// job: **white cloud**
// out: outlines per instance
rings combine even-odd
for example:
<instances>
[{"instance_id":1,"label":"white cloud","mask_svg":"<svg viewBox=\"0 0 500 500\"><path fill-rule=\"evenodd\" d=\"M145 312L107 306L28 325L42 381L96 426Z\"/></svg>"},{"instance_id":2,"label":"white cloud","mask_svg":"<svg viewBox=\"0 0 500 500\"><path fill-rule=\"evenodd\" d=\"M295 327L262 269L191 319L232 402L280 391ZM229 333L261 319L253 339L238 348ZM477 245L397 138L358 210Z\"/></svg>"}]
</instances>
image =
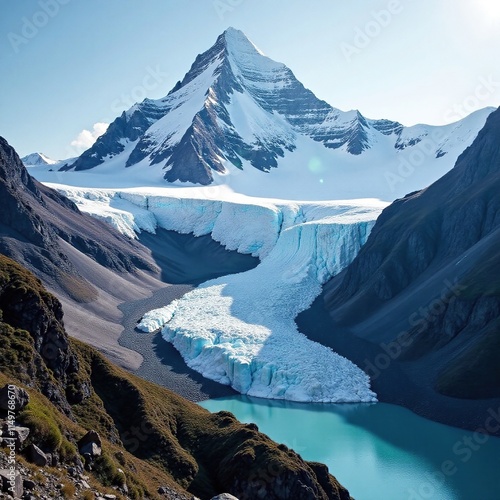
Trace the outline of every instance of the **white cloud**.
<instances>
[{"instance_id":1,"label":"white cloud","mask_svg":"<svg viewBox=\"0 0 500 500\"><path fill-rule=\"evenodd\" d=\"M92 131L85 129L80 132L76 138L71 142L71 146L77 149L81 152L89 148L96 142L97 138L105 133L109 125L109 123L98 122L93 125Z\"/></svg>"}]
</instances>

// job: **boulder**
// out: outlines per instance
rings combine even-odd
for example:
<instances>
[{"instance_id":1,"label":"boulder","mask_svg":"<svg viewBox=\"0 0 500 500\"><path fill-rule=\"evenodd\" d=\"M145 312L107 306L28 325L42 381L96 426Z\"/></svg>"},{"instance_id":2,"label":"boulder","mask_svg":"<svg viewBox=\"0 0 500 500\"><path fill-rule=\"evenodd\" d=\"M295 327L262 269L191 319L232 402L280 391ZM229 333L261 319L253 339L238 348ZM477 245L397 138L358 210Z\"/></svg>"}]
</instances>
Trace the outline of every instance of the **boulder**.
<instances>
[{"instance_id":1,"label":"boulder","mask_svg":"<svg viewBox=\"0 0 500 500\"><path fill-rule=\"evenodd\" d=\"M37 446L31 443L26 449L26 455L28 460L36 465L41 467L45 467L48 463L48 459L44 452Z\"/></svg>"},{"instance_id":2,"label":"boulder","mask_svg":"<svg viewBox=\"0 0 500 500\"><path fill-rule=\"evenodd\" d=\"M91 487L85 480L81 480L79 483L81 488L84 489L91 489Z\"/></svg>"},{"instance_id":3,"label":"boulder","mask_svg":"<svg viewBox=\"0 0 500 500\"><path fill-rule=\"evenodd\" d=\"M19 472L15 470L4 469L0 469L1 491L4 492L9 493L15 498L21 498L24 492L23 481L21 476Z\"/></svg>"},{"instance_id":4,"label":"boulder","mask_svg":"<svg viewBox=\"0 0 500 500\"><path fill-rule=\"evenodd\" d=\"M24 479L23 482L23 486L25 490L33 490L36 488L36 484L33 480L29 479Z\"/></svg>"},{"instance_id":5,"label":"boulder","mask_svg":"<svg viewBox=\"0 0 500 500\"><path fill-rule=\"evenodd\" d=\"M102 446L102 442L100 436L96 431L92 430L89 430L78 442L78 448L80 449L86 445L90 443L96 443L100 449Z\"/></svg>"},{"instance_id":6,"label":"boulder","mask_svg":"<svg viewBox=\"0 0 500 500\"><path fill-rule=\"evenodd\" d=\"M101 447L95 443L91 442L84 445L79 449L81 455L85 456L96 457L101 455L102 451Z\"/></svg>"},{"instance_id":7,"label":"boulder","mask_svg":"<svg viewBox=\"0 0 500 500\"><path fill-rule=\"evenodd\" d=\"M74 461L74 467L76 470L76 474L79 475L83 474L84 470L84 464L80 458L80 457L77 456Z\"/></svg>"},{"instance_id":8,"label":"boulder","mask_svg":"<svg viewBox=\"0 0 500 500\"><path fill-rule=\"evenodd\" d=\"M29 394L23 389L17 386L9 384L0 389L0 408L6 411L9 410L18 412L24 408L29 402Z\"/></svg>"},{"instance_id":9,"label":"boulder","mask_svg":"<svg viewBox=\"0 0 500 500\"><path fill-rule=\"evenodd\" d=\"M30 428L20 426L15 424L16 425L10 426L5 425L3 429L2 436L2 440L4 444L8 445L14 442L16 446L16 449L20 449L21 445L25 442L28 437L30 432Z\"/></svg>"},{"instance_id":10,"label":"boulder","mask_svg":"<svg viewBox=\"0 0 500 500\"><path fill-rule=\"evenodd\" d=\"M238 500L238 498L237 498L232 495L228 493L222 493L212 498L211 500Z\"/></svg>"},{"instance_id":11,"label":"boulder","mask_svg":"<svg viewBox=\"0 0 500 500\"><path fill-rule=\"evenodd\" d=\"M98 433L94 430L90 430L80 439L78 443L78 447L80 454L84 457L85 461L85 467L90 471L94 458L101 455L102 451L102 442L100 437Z\"/></svg>"}]
</instances>

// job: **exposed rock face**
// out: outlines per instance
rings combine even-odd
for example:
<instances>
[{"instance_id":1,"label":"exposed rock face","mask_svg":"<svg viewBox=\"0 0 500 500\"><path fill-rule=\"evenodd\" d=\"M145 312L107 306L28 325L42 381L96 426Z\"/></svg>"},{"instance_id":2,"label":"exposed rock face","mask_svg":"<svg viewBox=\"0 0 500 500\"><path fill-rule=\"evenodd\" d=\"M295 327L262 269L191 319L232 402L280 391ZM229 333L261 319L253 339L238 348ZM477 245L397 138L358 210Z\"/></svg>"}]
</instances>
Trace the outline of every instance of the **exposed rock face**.
<instances>
[{"instance_id":1,"label":"exposed rock face","mask_svg":"<svg viewBox=\"0 0 500 500\"><path fill-rule=\"evenodd\" d=\"M0 473L1 491L8 493L15 499L21 499L24 492L23 481L21 475L18 471L12 471L8 469L0 469Z\"/></svg>"},{"instance_id":2,"label":"exposed rock face","mask_svg":"<svg viewBox=\"0 0 500 500\"><path fill-rule=\"evenodd\" d=\"M61 170L67 170L74 167L78 170L84 170L92 168L100 164L103 158L110 154L116 155L122 152L125 147L121 139L125 138L132 142L137 140L149 127L154 122L163 116L166 111L163 106L156 106L153 101L147 99L140 104L135 106L132 113L123 112L121 116L115 119L110 125L106 133L96 146L86 151L71 165L63 166Z\"/></svg>"},{"instance_id":3,"label":"exposed rock face","mask_svg":"<svg viewBox=\"0 0 500 500\"><path fill-rule=\"evenodd\" d=\"M271 467L251 475L249 479L243 478L243 474L235 473L231 489L237 497L243 499L247 498L284 499L308 500L337 498L343 500L351 500L348 491L330 479L326 466L319 464L304 464L303 468L294 471Z\"/></svg>"},{"instance_id":4,"label":"exposed rock face","mask_svg":"<svg viewBox=\"0 0 500 500\"><path fill-rule=\"evenodd\" d=\"M87 462L92 461L96 457L101 456L102 452L102 443L101 439L99 435L96 431L92 430L82 437L78 443L78 447L80 454L86 458Z\"/></svg>"},{"instance_id":5,"label":"exposed rock face","mask_svg":"<svg viewBox=\"0 0 500 500\"><path fill-rule=\"evenodd\" d=\"M0 198L2 202L0 209L0 252L17 260L48 282L59 286L69 294L84 301L92 300L95 293L92 288L76 270L67 256L61 244L62 239L107 268L117 271L131 271L136 268L153 269L154 265L148 259L147 252L142 246L112 230L109 226L80 212L76 205L63 196L39 183L30 176L15 151L4 139L0 137Z\"/></svg>"},{"instance_id":6,"label":"exposed rock face","mask_svg":"<svg viewBox=\"0 0 500 500\"><path fill-rule=\"evenodd\" d=\"M21 446L27 439L30 433L30 429L16 424L12 425L7 423L3 425L2 432L2 438L5 444L15 443L17 449L19 449Z\"/></svg>"},{"instance_id":7,"label":"exposed rock face","mask_svg":"<svg viewBox=\"0 0 500 500\"><path fill-rule=\"evenodd\" d=\"M345 331L339 337L353 335L376 347L356 361L378 377L388 366L388 371L397 368L418 388L456 398L479 399L500 397L500 253L500 115L500 109L490 116L475 142L459 158L453 170L425 190L411 194L395 202L381 214L366 244L346 271L325 286L322 298L333 323L330 331ZM375 379L375 391L385 390Z\"/></svg>"},{"instance_id":8,"label":"exposed rock face","mask_svg":"<svg viewBox=\"0 0 500 500\"><path fill-rule=\"evenodd\" d=\"M48 460L46 455L39 447L34 444L30 444L25 451L26 454L29 461L37 466L44 467L48 464Z\"/></svg>"},{"instance_id":9,"label":"exposed rock face","mask_svg":"<svg viewBox=\"0 0 500 500\"><path fill-rule=\"evenodd\" d=\"M40 390L50 399L55 402L66 412L71 412L58 380L63 386L78 372L79 366L77 358L70 350L67 337L62 324L63 313L60 302L53 296L47 293L39 280L5 256L0 255L0 309L2 313L0 324L0 331L4 337L4 348L8 348L7 337L10 328L27 331L31 337L36 355L32 357L28 356L22 364L19 359L16 367L8 366L7 370L15 370L17 377L24 378L27 384L37 383ZM23 389L19 389L19 402L23 404L30 400ZM79 393L79 387L74 388ZM28 351L28 346L23 350Z\"/></svg>"}]
</instances>

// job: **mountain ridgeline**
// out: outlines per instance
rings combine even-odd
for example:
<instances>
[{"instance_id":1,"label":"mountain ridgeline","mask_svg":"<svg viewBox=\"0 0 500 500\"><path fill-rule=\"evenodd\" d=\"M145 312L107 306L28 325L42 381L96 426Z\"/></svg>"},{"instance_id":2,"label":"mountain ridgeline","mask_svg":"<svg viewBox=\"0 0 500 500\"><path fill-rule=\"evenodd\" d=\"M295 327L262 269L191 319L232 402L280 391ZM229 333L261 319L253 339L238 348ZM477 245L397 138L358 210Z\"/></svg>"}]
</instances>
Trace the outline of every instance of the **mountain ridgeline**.
<instances>
[{"instance_id":1,"label":"mountain ridgeline","mask_svg":"<svg viewBox=\"0 0 500 500\"><path fill-rule=\"evenodd\" d=\"M330 319L323 324L323 333L310 331L310 335L352 354L354 360L372 376L375 390L384 399L405 404L427 415L459 425L479 425L488 407L500 399L500 221L500 109L492 114L474 142L460 157L452 170L428 188L397 200L382 212L366 244L348 268L325 285L322 295L314 307L298 321L327 309Z\"/></svg>"},{"instance_id":2,"label":"mountain ridgeline","mask_svg":"<svg viewBox=\"0 0 500 500\"><path fill-rule=\"evenodd\" d=\"M144 247L114 231L110 231L109 226L79 211L75 204L55 191L41 184L31 177L16 153L6 140L0 137L0 197L2 201L0 212L0 252L21 263L56 288L61 289L70 296L78 300L85 301L93 300L95 292L92 287L76 268L67 254L67 243L106 268L119 272L130 272L138 268L153 272L156 268Z\"/></svg>"},{"instance_id":3,"label":"mountain ridgeline","mask_svg":"<svg viewBox=\"0 0 500 500\"><path fill-rule=\"evenodd\" d=\"M146 99L123 112L89 150L85 151L75 162L64 166L63 170L88 170L108 162L118 162L123 168L138 165L143 169L160 164L165 180L172 183L178 181L206 185L222 179L217 175L254 168L265 173L297 163L302 164L302 176L307 172L308 164L300 152L305 151L306 158L328 158L325 169L333 169L338 183L344 174L345 168L353 164L358 165L370 176L376 172L383 179L384 174L373 167L373 161L364 154L371 151L396 165L405 150L428 156L444 165L449 161L442 158L449 153L453 156L457 147L462 151L482 126L489 111L483 111L475 118L467 117L468 126L460 127L461 121L451 126L435 127L420 125L408 128L395 121L367 119L357 110L344 112L319 99L299 82L288 67L263 55L241 31L229 27L211 48L197 57L187 73L164 98L157 100Z\"/></svg>"}]
</instances>

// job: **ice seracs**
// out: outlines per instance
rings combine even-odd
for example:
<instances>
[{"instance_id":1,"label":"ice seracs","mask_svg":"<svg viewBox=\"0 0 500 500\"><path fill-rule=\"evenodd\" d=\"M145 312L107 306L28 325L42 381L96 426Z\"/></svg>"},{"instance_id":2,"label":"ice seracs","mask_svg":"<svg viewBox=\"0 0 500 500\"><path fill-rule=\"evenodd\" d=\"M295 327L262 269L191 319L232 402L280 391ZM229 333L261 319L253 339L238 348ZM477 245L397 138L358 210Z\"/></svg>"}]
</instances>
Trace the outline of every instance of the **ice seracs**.
<instances>
[{"instance_id":1,"label":"ice seracs","mask_svg":"<svg viewBox=\"0 0 500 500\"><path fill-rule=\"evenodd\" d=\"M321 284L349 264L365 241L382 206L374 202L332 204L328 206L306 204L281 211L281 229L276 242L257 267L250 271L209 281L170 305L166 315L164 309L149 312L137 327L144 331L153 331L164 321L162 336L178 349L188 365L206 377L231 386L241 393L266 398L308 402L365 402L377 400L370 388L369 377L359 368L330 349L309 340L297 330L294 320L298 313L307 308L321 291Z\"/></svg>"},{"instance_id":2,"label":"ice seracs","mask_svg":"<svg viewBox=\"0 0 500 500\"><path fill-rule=\"evenodd\" d=\"M59 190L76 202L81 210L106 220L125 234L133 237L137 231L155 232L158 227L184 233L209 234L227 248L258 256L262 261L254 270L208 282L179 300L146 314L138 326L141 331L151 332L162 328L162 335L179 350L187 364L207 377L232 386L244 394L297 401L349 402L372 401L375 397L369 386L369 379L358 367L325 347L310 341L297 330L294 319L299 312L307 308L321 291L321 284L344 268L355 256L367 238L374 221L386 204L375 200L355 200L331 202L302 202L262 200L224 200L170 196L163 189L155 193L144 194L137 190L97 190L58 186Z\"/></svg>"}]
</instances>

